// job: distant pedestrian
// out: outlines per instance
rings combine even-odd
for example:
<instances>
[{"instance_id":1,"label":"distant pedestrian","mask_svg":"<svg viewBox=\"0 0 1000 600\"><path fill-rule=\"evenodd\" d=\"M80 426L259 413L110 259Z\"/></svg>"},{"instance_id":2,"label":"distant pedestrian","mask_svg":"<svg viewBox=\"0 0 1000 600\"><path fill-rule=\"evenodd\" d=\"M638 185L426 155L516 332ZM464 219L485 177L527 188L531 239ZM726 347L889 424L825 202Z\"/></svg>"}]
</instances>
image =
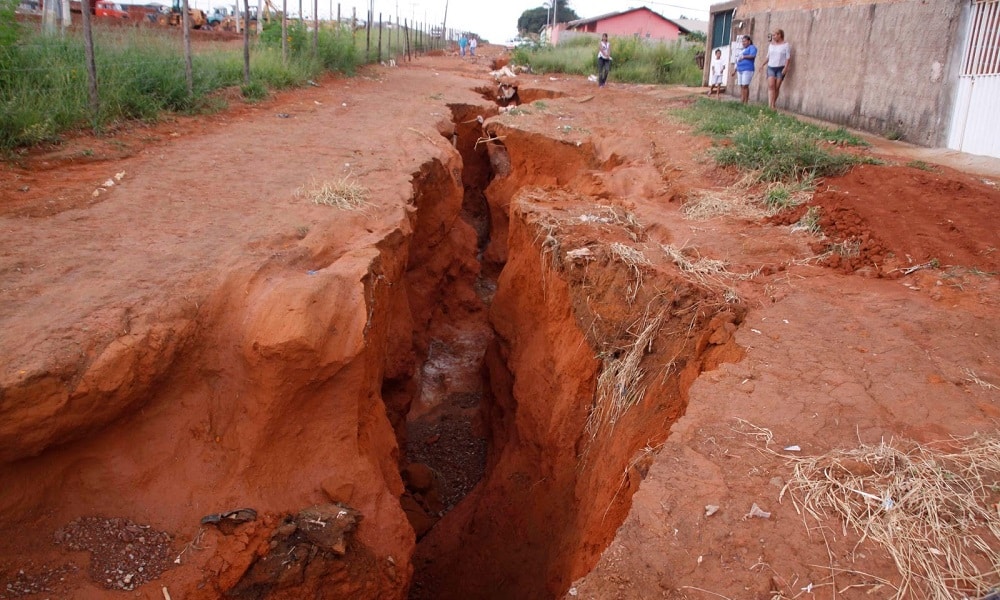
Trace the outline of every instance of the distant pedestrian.
<instances>
[{"instance_id":1,"label":"distant pedestrian","mask_svg":"<svg viewBox=\"0 0 1000 600\"><path fill-rule=\"evenodd\" d=\"M768 65L767 70L768 95L769 107L775 109L781 86L784 79L788 74L790 68L791 56L790 46L785 40L783 29L777 29L772 36L771 42L768 47L767 61Z\"/></svg>"},{"instance_id":2,"label":"distant pedestrian","mask_svg":"<svg viewBox=\"0 0 1000 600\"><path fill-rule=\"evenodd\" d=\"M755 64L755 60L757 53L757 49L754 45L750 36L743 36L741 43L742 47L736 54L736 66L735 75L737 79L737 83L741 86L741 102L745 104L748 103L749 95L749 87L754 74Z\"/></svg>"},{"instance_id":3,"label":"distant pedestrian","mask_svg":"<svg viewBox=\"0 0 1000 600\"><path fill-rule=\"evenodd\" d=\"M720 49L716 49L714 53L714 57L711 63L710 70L710 89L708 93L710 98L716 91L720 98L725 83L725 76L726 64L724 60Z\"/></svg>"},{"instance_id":4,"label":"distant pedestrian","mask_svg":"<svg viewBox=\"0 0 1000 600\"><path fill-rule=\"evenodd\" d=\"M460 56L463 57L466 55L466 48L469 42L464 32L460 37L458 41L460 50Z\"/></svg>"},{"instance_id":5,"label":"distant pedestrian","mask_svg":"<svg viewBox=\"0 0 1000 600\"><path fill-rule=\"evenodd\" d=\"M604 88L609 75L612 59L610 51L610 44L606 33L602 35L599 47L598 58L598 65L599 69L598 77L599 87Z\"/></svg>"},{"instance_id":6,"label":"distant pedestrian","mask_svg":"<svg viewBox=\"0 0 1000 600\"><path fill-rule=\"evenodd\" d=\"M475 52L478 44L476 36L472 36L469 40L469 47L471 56L475 56Z\"/></svg>"}]
</instances>

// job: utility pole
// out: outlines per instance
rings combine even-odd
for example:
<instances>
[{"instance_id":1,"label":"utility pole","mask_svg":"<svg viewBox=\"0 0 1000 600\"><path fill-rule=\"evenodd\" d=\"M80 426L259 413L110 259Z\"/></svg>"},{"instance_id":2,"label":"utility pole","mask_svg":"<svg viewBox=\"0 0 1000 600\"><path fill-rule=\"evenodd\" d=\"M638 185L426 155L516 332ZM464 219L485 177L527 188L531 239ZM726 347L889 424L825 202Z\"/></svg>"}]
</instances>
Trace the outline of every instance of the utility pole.
<instances>
[{"instance_id":1,"label":"utility pole","mask_svg":"<svg viewBox=\"0 0 1000 600\"><path fill-rule=\"evenodd\" d=\"M553 46L555 46L557 42L557 34L558 20L557 16L558 4L559 0L553 0L553 31L552 29Z\"/></svg>"},{"instance_id":2,"label":"utility pole","mask_svg":"<svg viewBox=\"0 0 1000 600\"><path fill-rule=\"evenodd\" d=\"M442 39L446 39L446 27L448 7L449 2L446 0L444 12L444 17L442 21L442 32L441 30Z\"/></svg>"}]
</instances>

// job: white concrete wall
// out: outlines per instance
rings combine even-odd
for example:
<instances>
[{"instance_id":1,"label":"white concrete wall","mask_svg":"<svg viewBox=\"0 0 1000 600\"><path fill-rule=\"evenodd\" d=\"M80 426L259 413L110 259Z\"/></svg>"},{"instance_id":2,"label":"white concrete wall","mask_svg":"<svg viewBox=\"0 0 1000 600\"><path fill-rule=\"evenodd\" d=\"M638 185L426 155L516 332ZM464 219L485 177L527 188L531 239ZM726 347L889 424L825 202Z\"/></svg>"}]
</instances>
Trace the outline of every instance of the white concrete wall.
<instances>
[{"instance_id":1,"label":"white concrete wall","mask_svg":"<svg viewBox=\"0 0 1000 600\"><path fill-rule=\"evenodd\" d=\"M783 85L777 108L884 135L898 135L908 141L927 146L946 146L961 54L964 49L970 3L965 0L747 0L736 11L733 34L750 34L759 50L756 75L751 86L751 102L767 102L766 61L769 32L782 28L793 52L791 73Z\"/></svg>"}]
</instances>

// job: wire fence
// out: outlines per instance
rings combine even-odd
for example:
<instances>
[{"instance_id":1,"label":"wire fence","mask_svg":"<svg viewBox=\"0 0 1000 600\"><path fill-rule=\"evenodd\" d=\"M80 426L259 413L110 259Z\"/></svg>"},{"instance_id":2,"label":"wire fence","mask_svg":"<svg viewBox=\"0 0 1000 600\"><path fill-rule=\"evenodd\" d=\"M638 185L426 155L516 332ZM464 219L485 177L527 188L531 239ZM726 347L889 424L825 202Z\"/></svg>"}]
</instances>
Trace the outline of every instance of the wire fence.
<instances>
[{"instance_id":1,"label":"wire fence","mask_svg":"<svg viewBox=\"0 0 1000 600\"><path fill-rule=\"evenodd\" d=\"M175 22L143 18L127 20L91 16L91 27L103 31L97 43L110 37L109 33L117 29L155 31L159 38L174 39L180 45L188 35L196 45L195 53L212 48L212 42L231 41L248 25L248 41L251 54L256 50L256 43L264 28L280 26L307 31L311 50L315 53L320 32L329 32L339 34L350 33L353 44L361 54L363 63L410 60L415 56L449 48L464 33L460 30L380 13L359 12L357 7L346 7L330 2L330 18L293 17L282 19L281 12L267 11L259 21L255 16L245 20L246 13L238 12L214 24L185 30L181 18ZM73 35L80 32L84 26L81 12L75 8L63 19L60 13L48 15L41 10L20 12L18 21L30 31ZM4 66L22 72L66 69L62 66L41 65ZM46 45L32 42L33 37L17 45L22 49ZM144 63L125 63L118 61L117 66L140 65ZM12 50L0 46L0 56Z\"/></svg>"},{"instance_id":2,"label":"wire fence","mask_svg":"<svg viewBox=\"0 0 1000 600\"><path fill-rule=\"evenodd\" d=\"M236 15L242 18L239 34L219 26L195 31L182 8L167 19L126 26L97 17L92 12L68 13L72 19L57 21L49 14L17 15L19 33L0 45L0 151L56 140L62 132L87 126L98 130L120 120L153 118L163 111L195 111L217 105L212 92L237 85L248 100L264 98L269 90L307 84L323 71L351 73L362 64L402 62L449 48L462 32L445 26L394 18L335 5L335 18L288 18L279 13L262 14L259 22L249 18L250 10L235 14L226 24L233 28ZM84 0L82 7L88 7L95 0ZM0 32L10 24L0 22Z\"/></svg>"}]
</instances>

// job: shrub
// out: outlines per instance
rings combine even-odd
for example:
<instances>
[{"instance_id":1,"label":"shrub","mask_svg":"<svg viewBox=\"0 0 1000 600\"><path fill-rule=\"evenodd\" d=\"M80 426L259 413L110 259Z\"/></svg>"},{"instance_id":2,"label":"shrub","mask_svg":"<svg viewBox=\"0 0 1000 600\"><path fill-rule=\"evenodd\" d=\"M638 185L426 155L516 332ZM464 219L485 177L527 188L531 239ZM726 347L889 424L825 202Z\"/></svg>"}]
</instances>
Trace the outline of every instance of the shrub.
<instances>
[{"instance_id":1,"label":"shrub","mask_svg":"<svg viewBox=\"0 0 1000 600\"><path fill-rule=\"evenodd\" d=\"M611 80L633 83L700 85L701 73L694 59L697 49L683 42L650 44L636 37L611 38L612 67ZM514 63L530 65L533 70L540 73L555 72L583 75L597 73L597 48L598 38L594 36L577 36L554 47L520 47L514 50Z\"/></svg>"}]
</instances>

